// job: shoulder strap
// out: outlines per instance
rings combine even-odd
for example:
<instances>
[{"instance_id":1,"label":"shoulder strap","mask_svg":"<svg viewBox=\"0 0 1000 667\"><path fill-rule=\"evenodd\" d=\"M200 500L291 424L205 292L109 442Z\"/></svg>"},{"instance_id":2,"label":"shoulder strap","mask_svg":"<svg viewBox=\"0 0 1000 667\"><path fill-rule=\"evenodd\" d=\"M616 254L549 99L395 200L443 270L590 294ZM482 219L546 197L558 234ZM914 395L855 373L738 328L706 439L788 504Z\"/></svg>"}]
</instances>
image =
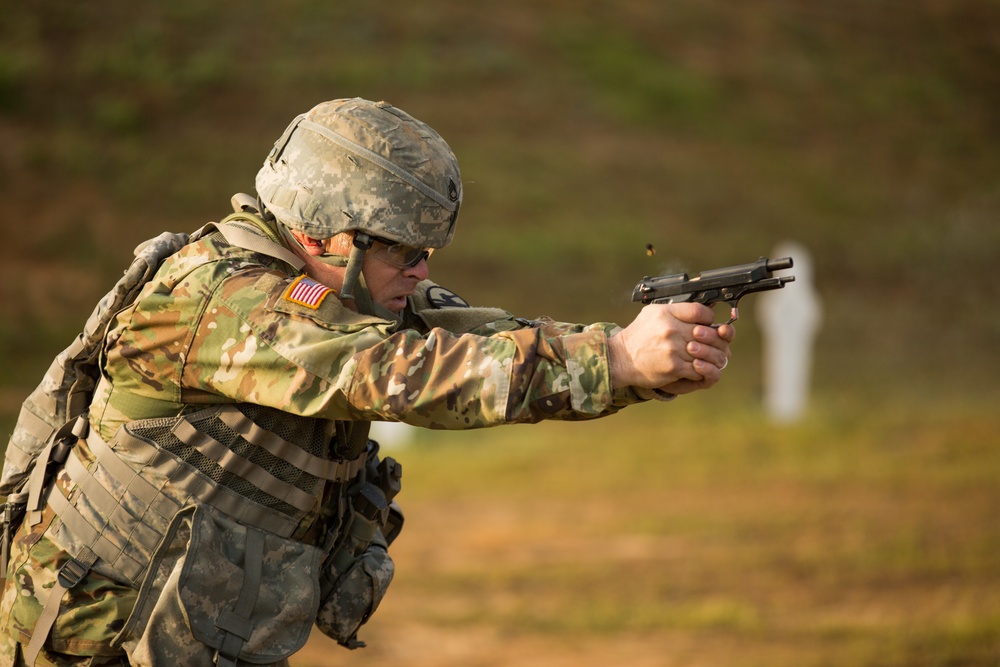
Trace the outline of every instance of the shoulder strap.
<instances>
[{"instance_id":1,"label":"shoulder strap","mask_svg":"<svg viewBox=\"0 0 1000 667\"><path fill-rule=\"evenodd\" d=\"M285 247L267 237L260 229L260 225L264 224L262 219L247 210L229 215L219 223L208 223L193 236L199 238L213 231L219 231L230 245L275 258L288 264L297 271L301 271L305 264L303 260Z\"/></svg>"},{"instance_id":2,"label":"shoulder strap","mask_svg":"<svg viewBox=\"0 0 1000 667\"><path fill-rule=\"evenodd\" d=\"M232 245L270 256L285 262L300 271L306 262L286 248L253 231L251 227L235 222L226 222L219 226L219 232L225 237L226 241Z\"/></svg>"}]
</instances>

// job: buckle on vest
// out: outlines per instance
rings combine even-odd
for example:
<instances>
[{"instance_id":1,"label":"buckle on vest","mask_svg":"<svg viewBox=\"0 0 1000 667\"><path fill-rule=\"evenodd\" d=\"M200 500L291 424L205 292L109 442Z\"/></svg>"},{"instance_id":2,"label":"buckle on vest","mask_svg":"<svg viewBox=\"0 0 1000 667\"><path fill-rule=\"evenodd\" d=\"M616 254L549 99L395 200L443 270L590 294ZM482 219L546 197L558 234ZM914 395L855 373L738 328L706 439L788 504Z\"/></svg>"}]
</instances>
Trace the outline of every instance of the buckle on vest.
<instances>
[{"instance_id":1,"label":"buckle on vest","mask_svg":"<svg viewBox=\"0 0 1000 667\"><path fill-rule=\"evenodd\" d=\"M57 576L59 583L68 590L71 589L83 579L91 569L91 566L71 558L60 569Z\"/></svg>"}]
</instances>

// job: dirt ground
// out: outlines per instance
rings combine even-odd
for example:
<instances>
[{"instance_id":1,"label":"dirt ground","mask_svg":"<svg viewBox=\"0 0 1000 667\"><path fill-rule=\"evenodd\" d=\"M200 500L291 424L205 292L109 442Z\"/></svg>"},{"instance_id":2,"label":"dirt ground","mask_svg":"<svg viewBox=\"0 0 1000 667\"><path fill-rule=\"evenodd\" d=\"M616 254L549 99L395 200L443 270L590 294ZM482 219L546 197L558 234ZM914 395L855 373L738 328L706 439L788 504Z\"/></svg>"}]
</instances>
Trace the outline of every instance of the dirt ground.
<instances>
[{"instance_id":1,"label":"dirt ground","mask_svg":"<svg viewBox=\"0 0 1000 667\"><path fill-rule=\"evenodd\" d=\"M574 631L534 629L509 622L510 616L534 607L554 610L573 602L570 591L534 605L532 596L538 592L491 580L492 572L514 572L552 565L588 563L599 569L643 570L651 560L680 558L674 545L661 539L597 538L572 533L553 540L552 530L575 517L583 527L604 520L609 512L605 503L596 501L585 506L554 508L544 515L497 497L495 504L469 505L433 502L415 503L414 514L408 514L407 539L401 538L393 549L397 563L397 578L376 615L358 635L369 645L350 653L315 629L306 647L293 657L292 667L319 667L325 665L439 667L485 667L513 665L556 667L627 665L637 667L693 666L726 664L725 655L735 649L724 641L714 642L711 655L705 655L704 639L683 631L634 634L615 631L590 637ZM483 575L468 586L448 582L469 577L475 580L479 572ZM445 583L439 592L427 580ZM485 616L482 620L469 620L477 614ZM456 525L469 527L455 532Z\"/></svg>"},{"instance_id":2,"label":"dirt ground","mask_svg":"<svg viewBox=\"0 0 1000 667\"><path fill-rule=\"evenodd\" d=\"M550 667L606 667L610 665L628 665L632 667L664 667L672 665L701 666L722 665L718 643L707 656L702 643L678 637L647 637L584 639L573 642L544 640L537 637L510 637L487 628L442 630L416 621L399 621L388 635L379 639L380 643L350 654L325 637L314 637L292 662L293 667L318 667L324 665L407 665L411 667L498 667L507 665Z\"/></svg>"}]
</instances>

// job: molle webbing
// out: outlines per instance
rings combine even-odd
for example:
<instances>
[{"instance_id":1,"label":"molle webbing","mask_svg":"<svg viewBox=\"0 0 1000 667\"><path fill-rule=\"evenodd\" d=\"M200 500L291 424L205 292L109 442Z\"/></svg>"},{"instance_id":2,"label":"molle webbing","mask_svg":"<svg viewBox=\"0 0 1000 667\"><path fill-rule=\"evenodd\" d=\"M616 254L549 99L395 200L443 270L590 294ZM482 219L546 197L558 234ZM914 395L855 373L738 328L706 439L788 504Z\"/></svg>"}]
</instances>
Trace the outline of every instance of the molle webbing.
<instances>
[{"instance_id":1,"label":"molle webbing","mask_svg":"<svg viewBox=\"0 0 1000 667\"><path fill-rule=\"evenodd\" d=\"M276 456L260 443L270 440L254 434L255 441L236 431L221 418L230 413L230 421L241 421L240 413L276 438L287 442L287 447L295 447L314 457L327 457L329 450L328 423L322 420L295 417L271 408L242 403L238 408L233 405L216 406L175 418L146 419L129 423L123 428L129 435L154 443L220 486L225 487L258 504L299 521L314 504L315 500L306 508L302 497L287 490L294 488L314 497L321 492L322 479L296 466L294 462Z\"/></svg>"},{"instance_id":2,"label":"molle webbing","mask_svg":"<svg viewBox=\"0 0 1000 667\"><path fill-rule=\"evenodd\" d=\"M101 558L97 568L106 566L137 588L155 550L169 526L170 520L183 506L199 503L210 505L241 522L286 538L293 535L304 517L319 505L324 485L319 480L341 484L356 477L365 464L366 452L351 461L331 461L311 453L251 419L235 406L226 405L167 420L143 420L119 429L109 445L93 430L85 440L94 460L87 465L77 451L71 451L64 469L81 493L69 502L58 487L51 489L48 502L62 522L59 538L73 555L91 550ZM258 464L277 460L276 455L287 456L280 471ZM284 434L302 435L310 432L287 427ZM163 439L151 441L142 435L155 432Z\"/></svg>"},{"instance_id":3,"label":"molle webbing","mask_svg":"<svg viewBox=\"0 0 1000 667\"><path fill-rule=\"evenodd\" d=\"M213 461L222 469L248 482L269 496L280 499L304 514L315 505L316 500L311 494L283 481L269 472L263 467L235 453L213 437L196 429L188 422L182 419L177 421L171 433L186 445L190 446Z\"/></svg>"},{"instance_id":4,"label":"molle webbing","mask_svg":"<svg viewBox=\"0 0 1000 667\"><path fill-rule=\"evenodd\" d=\"M56 430L45 420L35 414L28 405L22 405L17 424L18 429L23 429L25 435L34 438L35 443L45 443ZM27 452L14 446L8 446L6 453L6 461L8 465L27 471L32 464L37 451Z\"/></svg>"},{"instance_id":5,"label":"molle webbing","mask_svg":"<svg viewBox=\"0 0 1000 667\"><path fill-rule=\"evenodd\" d=\"M268 451L274 456L283 460L313 476L330 481L341 481L354 476L361 465L345 478L344 463L312 455L295 445L260 427L244 414L235 408L220 410L219 419L249 441ZM363 458L353 463L363 463Z\"/></svg>"},{"instance_id":6,"label":"molle webbing","mask_svg":"<svg viewBox=\"0 0 1000 667\"><path fill-rule=\"evenodd\" d=\"M94 552L108 567L136 588L143 577L150 556L162 536L153 527L153 521L144 522L143 518L153 519L150 512L134 517L123 505L136 495L132 488L116 485L111 489L104 488L100 480L108 472L98 462L93 471L87 469L75 452L71 452L65 470L80 489L81 497L72 503L56 488L49 493L49 505L63 524L58 530L68 550L76 558L88 550Z\"/></svg>"}]
</instances>

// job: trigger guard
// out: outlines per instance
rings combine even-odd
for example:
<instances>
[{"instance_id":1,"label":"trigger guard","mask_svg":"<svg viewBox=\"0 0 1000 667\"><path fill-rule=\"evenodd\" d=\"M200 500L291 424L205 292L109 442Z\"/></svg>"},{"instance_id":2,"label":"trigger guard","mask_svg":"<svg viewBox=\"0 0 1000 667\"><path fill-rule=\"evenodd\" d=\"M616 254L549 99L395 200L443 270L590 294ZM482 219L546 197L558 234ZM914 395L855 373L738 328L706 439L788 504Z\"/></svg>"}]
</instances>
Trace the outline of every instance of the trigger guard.
<instances>
[{"instance_id":1,"label":"trigger guard","mask_svg":"<svg viewBox=\"0 0 1000 667\"><path fill-rule=\"evenodd\" d=\"M717 329L725 325L730 325L739 319L739 314L738 301L725 301L726 304L730 306L730 319L723 323L717 323L711 324L712 328Z\"/></svg>"}]
</instances>

